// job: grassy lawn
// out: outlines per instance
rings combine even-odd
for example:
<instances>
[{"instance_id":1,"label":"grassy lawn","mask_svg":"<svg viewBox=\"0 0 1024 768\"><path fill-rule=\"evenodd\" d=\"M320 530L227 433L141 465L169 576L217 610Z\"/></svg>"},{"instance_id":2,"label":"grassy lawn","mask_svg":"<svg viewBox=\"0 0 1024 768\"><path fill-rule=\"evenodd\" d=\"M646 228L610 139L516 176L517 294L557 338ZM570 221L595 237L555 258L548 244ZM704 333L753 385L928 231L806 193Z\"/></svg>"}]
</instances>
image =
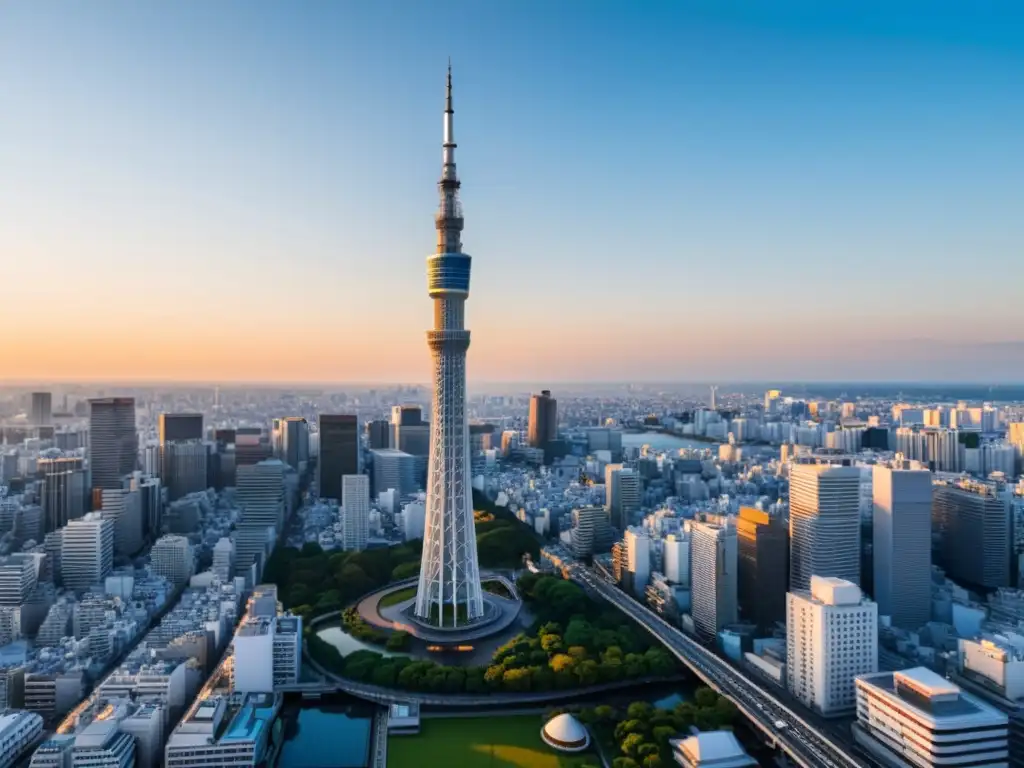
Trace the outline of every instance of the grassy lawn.
<instances>
[{"instance_id":1,"label":"grassy lawn","mask_svg":"<svg viewBox=\"0 0 1024 768\"><path fill-rule=\"evenodd\" d=\"M412 598L416 595L417 587L412 586L384 596L378 603L378 607L381 608L392 606Z\"/></svg>"},{"instance_id":2,"label":"grassy lawn","mask_svg":"<svg viewBox=\"0 0 1024 768\"><path fill-rule=\"evenodd\" d=\"M565 755L556 753L540 739L541 715L499 716L491 718L472 718L422 719L421 734L414 736L391 736L388 741L387 768L418 768L450 766L460 768L579 768L584 765L601 765L597 754Z\"/></svg>"}]
</instances>

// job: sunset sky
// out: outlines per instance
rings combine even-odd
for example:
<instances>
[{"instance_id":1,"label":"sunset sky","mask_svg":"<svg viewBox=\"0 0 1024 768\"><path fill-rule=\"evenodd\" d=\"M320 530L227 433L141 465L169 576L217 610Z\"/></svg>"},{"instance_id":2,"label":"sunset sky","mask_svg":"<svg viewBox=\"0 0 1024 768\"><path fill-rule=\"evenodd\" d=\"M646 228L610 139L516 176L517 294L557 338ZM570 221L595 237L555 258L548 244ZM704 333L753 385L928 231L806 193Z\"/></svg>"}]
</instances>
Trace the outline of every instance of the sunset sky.
<instances>
[{"instance_id":1,"label":"sunset sky","mask_svg":"<svg viewBox=\"0 0 1024 768\"><path fill-rule=\"evenodd\" d=\"M4 261L0 325L0 379L140 379L222 381L425 381L429 359L423 331L432 324L424 264L433 247L445 66L452 56L466 251L475 258L466 323L473 333L468 376L481 381L862 379L1024 381L1024 8L1021 3L872 0L651 2L492 0L429 2L114 2L0 2L0 254Z\"/></svg>"}]
</instances>

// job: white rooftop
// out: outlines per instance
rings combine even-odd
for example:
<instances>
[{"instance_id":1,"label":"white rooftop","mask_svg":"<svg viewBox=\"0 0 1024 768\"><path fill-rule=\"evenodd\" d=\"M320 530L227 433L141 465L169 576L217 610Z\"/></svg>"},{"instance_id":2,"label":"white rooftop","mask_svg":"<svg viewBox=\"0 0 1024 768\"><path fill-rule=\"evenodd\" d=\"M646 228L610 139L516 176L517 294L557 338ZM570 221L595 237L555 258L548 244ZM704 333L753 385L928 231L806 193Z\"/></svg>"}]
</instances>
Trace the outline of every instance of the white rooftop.
<instances>
[{"instance_id":1,"label":"white rooftop","mask_svg":"<svg viewBox=\"0 0 1024 768\"><path fill-rule=\"evenodd\" d=\"M744 768L758 764L745 752L731 731L712 731L698 734L682 740L675 740L671 742L676 753L687 762L678 761L683 765L717 768Z\"/></svg>"}]
</instances>

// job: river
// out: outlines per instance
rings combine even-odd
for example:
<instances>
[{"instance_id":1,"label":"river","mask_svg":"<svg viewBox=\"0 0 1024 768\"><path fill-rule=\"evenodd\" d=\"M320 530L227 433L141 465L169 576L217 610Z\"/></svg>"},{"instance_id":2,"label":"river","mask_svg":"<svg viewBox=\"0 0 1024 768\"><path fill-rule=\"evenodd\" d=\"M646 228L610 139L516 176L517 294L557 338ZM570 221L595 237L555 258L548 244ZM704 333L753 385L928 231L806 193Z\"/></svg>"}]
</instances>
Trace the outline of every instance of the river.
<instances>
[{"instance_id":1,"label":"river","mask_svg":"<svg viewBox=\"0 0 1024 768\"><path fill-rule=\"evenodd\" d=\"M674 451L685 448L696 449L710 449L717 452L717 443L712 443L665 433L651 432L643 432L639 433L623 433L622 438L622 447L640 447L646 444L650 445L655 451Z\"/></svg>"}]
</instances>

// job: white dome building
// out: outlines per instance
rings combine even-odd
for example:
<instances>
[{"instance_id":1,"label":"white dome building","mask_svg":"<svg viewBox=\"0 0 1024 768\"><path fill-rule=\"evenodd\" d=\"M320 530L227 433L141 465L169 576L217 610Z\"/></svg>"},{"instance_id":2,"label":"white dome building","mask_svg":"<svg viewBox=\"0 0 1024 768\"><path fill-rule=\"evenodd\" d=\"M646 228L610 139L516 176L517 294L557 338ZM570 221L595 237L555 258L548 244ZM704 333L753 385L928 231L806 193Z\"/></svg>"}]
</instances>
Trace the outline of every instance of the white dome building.
<instances>
[{"instance_id":1,"label":"white dome building","mask_svg":"<svg viewBox=\"0 0 1024 768\"><path fill-rule=\"evenodd\" d=\"M559 751L573 753L583 751L589 747L590 739L588 731L575 717L567 713L563 713L553 718L542 728L541 733L542 740L549 746Z\"/></svg>"}]
</instances>

